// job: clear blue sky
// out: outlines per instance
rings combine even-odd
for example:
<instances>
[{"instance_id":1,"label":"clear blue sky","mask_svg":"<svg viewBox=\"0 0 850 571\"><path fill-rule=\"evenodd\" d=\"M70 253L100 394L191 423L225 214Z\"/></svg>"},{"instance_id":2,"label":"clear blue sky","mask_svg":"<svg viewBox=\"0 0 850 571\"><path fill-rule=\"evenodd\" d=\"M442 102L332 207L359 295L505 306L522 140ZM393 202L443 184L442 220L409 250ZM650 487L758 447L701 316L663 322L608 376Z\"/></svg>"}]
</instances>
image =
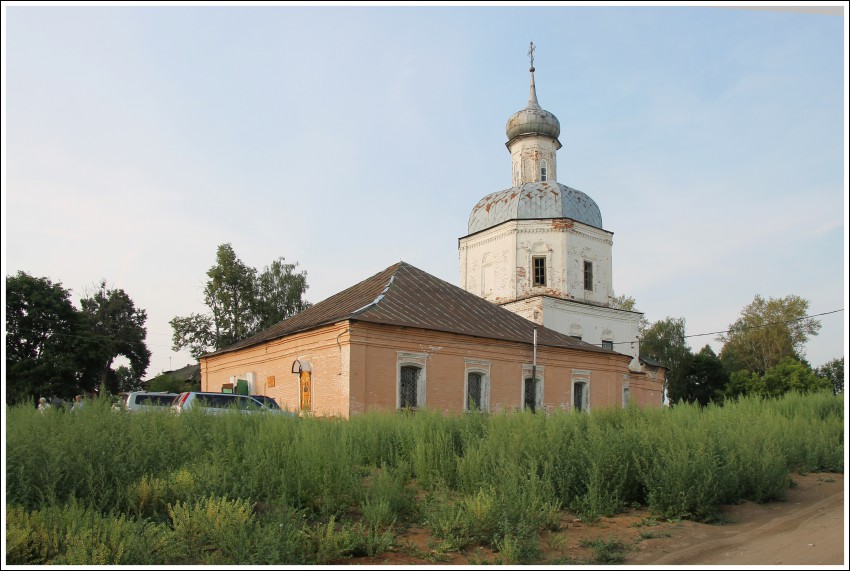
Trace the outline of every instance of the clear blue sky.
<instances>
[{"instance_id":1,"label":"clear blue sky","mask_svg":"<svg viewBox=\"0 0 850 571\"><path fill-rule=\"evenodd\" d=\"M21 271L60 282L78 297L104 279L145 310L152 361L146 377L191 363L187 352L172 352L170 318L205 311L201 292L218 245L229 241L245 264L261 269L281 255L307 272L309 301L318 302L402 259L453 284L459 284L458 238L466 234L469 212L482 196L511 186L511 174L504 127L509 115L525 106L528 94L528 43L533 40L539 104L561 120L558 181L589 194L601 208L604 227L614 233L614 290L634 297L649 321L684 316L689 335L725 330L757 293L767 298L796 294L810 301L810 314L844 309L847 298L847 40L847 16L712 7L526 6L503 7L403 6L35 6L4 4L3 268L5 276ZM847 311L821 317L822 332L807 344L807 358L815 366L845 354ZM695 352L707 342L719 349L713 335L689 339Z\"/></svg>"}]
</instances>

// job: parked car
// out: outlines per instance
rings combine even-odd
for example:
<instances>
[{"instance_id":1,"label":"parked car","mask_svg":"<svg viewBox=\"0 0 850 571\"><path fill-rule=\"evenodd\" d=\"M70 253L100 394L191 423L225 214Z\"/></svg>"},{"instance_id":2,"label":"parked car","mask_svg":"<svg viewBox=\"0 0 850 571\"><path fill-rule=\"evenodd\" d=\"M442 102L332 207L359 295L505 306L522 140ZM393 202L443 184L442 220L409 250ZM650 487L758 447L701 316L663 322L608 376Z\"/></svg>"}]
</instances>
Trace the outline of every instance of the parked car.
<instances>
[{"instance_id":1,"label":"parked car","mask_svg":"<svg viewBox=\"0 0 850 571\"><path fill-rule=\"evenodd\" d=\"M217 414L232 410L237 410L242 413L260 413L281 414L294 416L294 413L271 407L265 404L253 396L228 393L198 392L183 392L176 396L171 404L171 410L178 413L185 412L195 408L199 408L209 414Z\"/></svg>"},{"instance_id":2,"label":"parked car","mask_svg":"<svg viewBox=\"0 0 850 571\"><path fill-rule=\"evenodd\" d=\"M146 410L167 410L178 393L162 392L150 392L136 391L128 393L124 405L126 410L136 412Z\"/></svg>"},{"instance_id":3,"label":"parked car","mask_svg":"<svg viewBox=\"0 0 850 571\"><path fill-rule=\"evenodd\" d=\"M268 396L262 395L249 395L254 399L258 400L269 407L269 408L274 409L281 410L281 408L278 404L274 398Z\"/></svg>"}]
</instances>

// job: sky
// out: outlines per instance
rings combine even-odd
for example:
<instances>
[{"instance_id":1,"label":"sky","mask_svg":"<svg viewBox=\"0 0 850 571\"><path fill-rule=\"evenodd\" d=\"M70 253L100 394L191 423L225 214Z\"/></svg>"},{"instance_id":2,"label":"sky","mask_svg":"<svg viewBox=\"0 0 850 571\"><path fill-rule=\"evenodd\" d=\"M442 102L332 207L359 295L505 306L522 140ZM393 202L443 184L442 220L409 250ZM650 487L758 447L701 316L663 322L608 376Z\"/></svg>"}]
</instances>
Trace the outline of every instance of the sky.
<instances>
[{"instance_id":1,"label":"sky","mask_svg":"<svg viewBox=\"0 0 850 571\"><path fill-rule=\"evenodd\" d=\"M557 181L592 196L601 209L604 229L613 232L613 285L615 293L631 296L650 323L669 317L684 318L691 349L722 346L711 333L726 330L758 293L766 299L797 295L809 301L809 314L821 314L822 331L805 345L806 358L815 367L846 353L848 232L846 15L713 6L523 5L460 6L276 5L37 5L11 2L3 4L3 270L6 277L22 271L63 284L76 302L100 282L125 291L147 315L147 344L153 355L145 379L193 363L187 351L172 351L170 319L206 311L202 291L219 244L230 243L243 263L261 270L280 256L307 273L307 300L316 303L402 260L458 286L458 239L467 234L468 215L481 197L511 186L511 159L506 147L505 122L528 102L528 42L535 42L535 78L540 106L558 116L561 128Z\"/></svg>"}]
</instances>

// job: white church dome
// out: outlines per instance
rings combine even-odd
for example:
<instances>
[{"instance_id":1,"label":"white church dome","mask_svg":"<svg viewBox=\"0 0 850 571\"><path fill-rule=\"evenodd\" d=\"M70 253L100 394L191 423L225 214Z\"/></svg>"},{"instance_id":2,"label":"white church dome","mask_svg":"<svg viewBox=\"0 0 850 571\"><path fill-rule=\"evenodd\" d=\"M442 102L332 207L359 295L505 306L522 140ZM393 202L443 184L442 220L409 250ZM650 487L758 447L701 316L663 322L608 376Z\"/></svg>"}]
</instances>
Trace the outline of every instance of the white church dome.
<instances>
[{"instance_id":1,"label":"white church dome","mask_svg":"<svg viewBox=\"0 0 850 571\"><path fill-rule=\"evenodd\" d=\"M554 181L540 181L529 183L490 194L481 199L472 210L468 224L468 233L471 234L492 227L508 220L523 219L539 219L568 218L603 230L601 213L599 207L587 194Z\"/></svg>"}]
</instances>

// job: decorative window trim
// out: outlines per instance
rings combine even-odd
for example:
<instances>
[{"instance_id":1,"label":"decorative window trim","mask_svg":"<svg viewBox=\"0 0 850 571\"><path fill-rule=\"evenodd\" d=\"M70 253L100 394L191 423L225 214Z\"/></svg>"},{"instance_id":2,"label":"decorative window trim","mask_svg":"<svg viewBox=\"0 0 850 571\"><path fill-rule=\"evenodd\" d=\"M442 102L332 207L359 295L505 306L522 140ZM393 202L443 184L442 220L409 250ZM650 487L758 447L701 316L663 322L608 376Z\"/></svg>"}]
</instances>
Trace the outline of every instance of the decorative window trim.
<instances>
[{"instance_id":1,"label":"decorative window trim","mask_svg":"<svg viewBox=\"0 0 850 571\"><path fill-rule=\"evenodd\" d=\"M482 375L482 390L480 411L485 412L490 412L490 372L491 362L487 360L464 358L464 390L463 411L469 412L467 407L468 401L468 378L470 373L478 373Z\"/></svg>"},{"instance_id":2,"label":"decorative window trim","mask_svg":"<svg viewBox=\"0 0 850 571\"><path fill-rule=\"evenodd\" d=\"M396 409L401 409L401 369L405 366L410 366L420 368L420 373L417 382L417 404L416 409L423 409L426 405L426 395L427 363L428 353L415 353L411 352L397 351L396 380Z\"/></svg>"},{"instance_id":3,"label":"decorative window trim","mask_svg":"<svg viewBox=\"0 0 850 571\"><path fill-rule=\"evenodd\" d=\"M590 374L590 370L583 370L573 369L570 387L570 399L572 410L586 411L590 411L590 386L591 388ZM576 385L584 385L584 407L576 408L575 397L575 393Z\"/></svg>"},{"instance_id":4,"label":"decorative window trim","mask_svg":"<svg viewBox=\"0 0 850 571\"><path fill-rule=\"evenodd\" d=\"M544 365L536 365L535 375L537 382L535 385L535 411L544 411L544 382L545 376ZM532 378L533 365L529 364L522 364L522 373L520 381L520 408L522 411L525 407L525 383L527 378Z\"/></svg>"}]
</instances>

